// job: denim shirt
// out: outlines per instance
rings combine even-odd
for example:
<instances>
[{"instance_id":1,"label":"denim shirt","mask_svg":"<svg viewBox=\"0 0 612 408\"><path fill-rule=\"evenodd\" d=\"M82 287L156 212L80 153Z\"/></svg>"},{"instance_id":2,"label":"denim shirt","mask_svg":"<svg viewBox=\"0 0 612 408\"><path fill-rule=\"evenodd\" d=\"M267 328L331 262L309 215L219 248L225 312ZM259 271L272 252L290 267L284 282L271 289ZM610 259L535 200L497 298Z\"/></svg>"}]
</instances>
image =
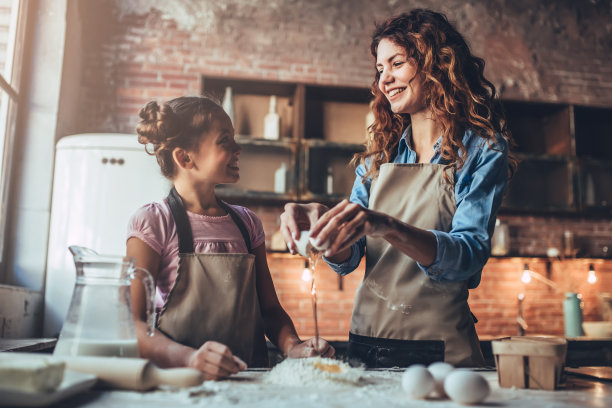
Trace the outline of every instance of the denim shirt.
<instances>
[{"instance_id":1,"label":"denim shirt","mask_svg":"<svg viewBox=\"0 0 612 408\"><path fill-rule=\"evenodd\" d=\"M420 269L431 279L439 281L468 281L469 289L476 288L480 282L482 269L489 258L491 237L493 233L496 215L501 203L507 183L508 155L506 140L498 135L495 145L489 146L486 140L468 129L463 136L463 142L467 152L467 158L462 168L455 171L455 200L457 208L453 218L450 232L430 230L435 236L437 244L435 261L428 266L417 263ZM346 275L356 269L365 252L366 240L363 236L359 241L352 245L350 257L344 263L336 264L326 260L332 269L341 275ZM349 201L368 207L371 176L362 183L366 169L363 164L356 168L356 176ZM409 144L410 126L404 132L398 144L397 153L391 163L416 163L416 154ZM429 163L436 164L446 164L439 151L441 137L434 145L434 155Z\"/></svg>"}]
</instances>

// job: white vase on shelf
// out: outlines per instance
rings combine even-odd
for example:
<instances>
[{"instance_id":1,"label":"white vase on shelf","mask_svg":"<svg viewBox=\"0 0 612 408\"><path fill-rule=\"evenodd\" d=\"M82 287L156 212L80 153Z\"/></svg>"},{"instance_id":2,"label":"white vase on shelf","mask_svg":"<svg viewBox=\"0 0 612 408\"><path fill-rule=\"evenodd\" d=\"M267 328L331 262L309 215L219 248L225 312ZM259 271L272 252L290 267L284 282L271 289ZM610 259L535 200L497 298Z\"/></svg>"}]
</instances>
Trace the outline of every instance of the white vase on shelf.
<instances>
[{"instance_id":1,"label":"white vase on shelf","mask_svg":"<svg viewBox=\"0 0 612 408\"><path fill-rule=\"evenodd\" d=\"M233 125L234 123L234 109L233 92L231 87L228 85L225 89L225 92L222 104L222 106L226 113L229 117Z\"/></svg>"},{"instance_id":2,"label":"white vase on shelf","mask_svg":"<svg viewBox=\"0 0 612 408\"><path fill-rule=\"evenodd\" d=\"M273 140L278 140L280 136L280 117L276 111L277 103L277 98L273 94L270 98L269 113L265 116L264 121L264 139Z\"/></svg>"},{"instance_id":3,"label":"white vase on shelf","mask_svg":"<svg viewBox=\"0 0 612 408\"><path fill-rule=\"evenodd\" d=\"M287 165L283 162L279 168L275 171L274 176L274 192L277 193L282 194L286 192L287 184Z\"/></svg>"}]
</instances>

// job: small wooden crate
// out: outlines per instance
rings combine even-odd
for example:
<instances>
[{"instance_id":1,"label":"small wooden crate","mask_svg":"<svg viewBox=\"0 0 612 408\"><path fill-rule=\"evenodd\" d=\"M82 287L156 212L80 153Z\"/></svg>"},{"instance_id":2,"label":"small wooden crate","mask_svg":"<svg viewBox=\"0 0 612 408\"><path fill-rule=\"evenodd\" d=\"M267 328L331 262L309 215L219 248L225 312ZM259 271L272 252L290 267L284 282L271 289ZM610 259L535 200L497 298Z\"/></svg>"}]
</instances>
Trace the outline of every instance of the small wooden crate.
<instances>
[{"instance_id":1,"label":"small wooden crate","mask_svg":"<svg viewBox=\"0 0 612 408\"><path fill-rule=\"evenodd\" d=\"M505 388L515 387L522 388L553 390L560 384L565 363L567 348L567 342L565 338L549 337L511 337L492 341L492 350L494 355L498 373L499 385Z\"/></svg>"}]
</instances>

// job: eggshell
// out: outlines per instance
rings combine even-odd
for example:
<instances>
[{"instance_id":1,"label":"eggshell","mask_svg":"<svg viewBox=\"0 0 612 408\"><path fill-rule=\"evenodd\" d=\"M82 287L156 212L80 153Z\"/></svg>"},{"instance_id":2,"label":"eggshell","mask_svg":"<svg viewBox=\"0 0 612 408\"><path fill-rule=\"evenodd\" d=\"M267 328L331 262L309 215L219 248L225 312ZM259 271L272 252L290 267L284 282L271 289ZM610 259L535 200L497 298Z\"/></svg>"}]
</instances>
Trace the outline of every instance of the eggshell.
<instances>
[{"instance_id":1,"label":"eggshell","mask_svg":"<svg viewBox=\"0 0 612 408\"><path fill-rule=\"evenodd\" d=\"M441 361L439 362L435 362L429 365L428 368L429 372L431 373L434 380L434 394L439 397L445 397L446 395L444 388L444 381L448 374L454 370L454 366L450 364Z\"/></svg>"},{"instance_id":2,"label":"eggshell","mask_svg":"<svg viewBox=\"0 0 612 408\"><path fill-rule=\"evenodd\" d=\"M412 365L406 369L402 376L402 387L412 399L421 399L428 395L433 390L434 382L432 375L424 365Z\"/></svg>"},{"instance_id":3,"label":"eggshell","mask_svg":"<svg viewBox=\"0 0 612 408\"><path fill-rule=\"evenodd\" d=\"M299 238L296 242L297 252L304 257L308 258L309 257L312 250L312 244L310 243L309 232L310 231L301 231L300 234Z\"/></svg>"},{"instance_id":4,"label":"eggshell","mask_svg":"<svg viewBox=\"0 0 612 408\"><path fill-rule=\"evenodd\" d=\"M330 244L329 240L325 242L320 245L316 245L315 240L311 238L309 240L311 245L316 249L319 251L324 251L329 248Z\"/></svg>"},{"instance_id":5,"label":"eggshell","mask_svg":"<svg viewBox=\"0 0 612 408\"><path fill-rule=\"evenodd\" d=\"M467 370L455 370L446 376L444 383L444 389L447 395L456 403L467 405L477 404L483 401L490 393L490 388L488 383L480 373Z\"/></svg>"}]
</instances>

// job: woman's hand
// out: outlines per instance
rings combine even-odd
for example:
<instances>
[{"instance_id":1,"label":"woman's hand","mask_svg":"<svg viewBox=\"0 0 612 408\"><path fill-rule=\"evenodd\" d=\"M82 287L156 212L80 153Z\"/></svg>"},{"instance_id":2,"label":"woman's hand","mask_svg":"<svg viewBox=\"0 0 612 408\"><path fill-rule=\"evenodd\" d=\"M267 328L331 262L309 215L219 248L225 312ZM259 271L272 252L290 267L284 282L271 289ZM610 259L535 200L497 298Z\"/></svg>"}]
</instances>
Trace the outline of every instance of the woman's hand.
<instances>
[{"instance_id":1,"label":"woman's hand","mask_svg":"<svg viewBox=\"0 0 612 408\"><path fill-rule=\"evenodd\" d=\"M318 347L315 347L315 339L314 337L305 341L296 344L287 351L287 356L291 358L303 358L315 356L318 356L330 358L334 356L335 350L327 341L319 337L318 343Z\"/></svg>"},{"instance_id":2,"label":"woman's hand","mask_svg":"<svg viewBox=\"0 0 612 408\"><path fill-rule=\"evenodd\" d=\"M213 341L208 341L192 354L188 362L188 367L195 368L203 372L205 380L218 380L227 377L232 374L235 374L247 368L246 363L236 356L234 356L228 347L220 343Z\"/></svg>"},{"instance_id":3,"label":"woman's hand","mask_svg":"<svg viewBox=\"0 0 612 408\"><path fill-rule=\"evenodd\" d=\"M366 235L374 237L383 237L392 230L393 219L388 215L365 208L360 205L344 199L343 201L324 213L320 217L310 230L310 235L314 239L317 246L327 247L324 254L327 258L339 252L347 249L361 238Z\"/></svg>"},{"instance_id":4,"label":"woman's hand","mask_svg":"<svg viewBox=\"0 0 612 408\"><path fill-rule=\"evenodd\" d=\"M293 203L287 203L284 208L284 212L280 215L281 225L281 232L289 250L293 254L297 254L297 247L295 242L299 237L300 231L309 230L328 209L326 206L318 203L301 204Z\"/></svg>"}]
</instances>

